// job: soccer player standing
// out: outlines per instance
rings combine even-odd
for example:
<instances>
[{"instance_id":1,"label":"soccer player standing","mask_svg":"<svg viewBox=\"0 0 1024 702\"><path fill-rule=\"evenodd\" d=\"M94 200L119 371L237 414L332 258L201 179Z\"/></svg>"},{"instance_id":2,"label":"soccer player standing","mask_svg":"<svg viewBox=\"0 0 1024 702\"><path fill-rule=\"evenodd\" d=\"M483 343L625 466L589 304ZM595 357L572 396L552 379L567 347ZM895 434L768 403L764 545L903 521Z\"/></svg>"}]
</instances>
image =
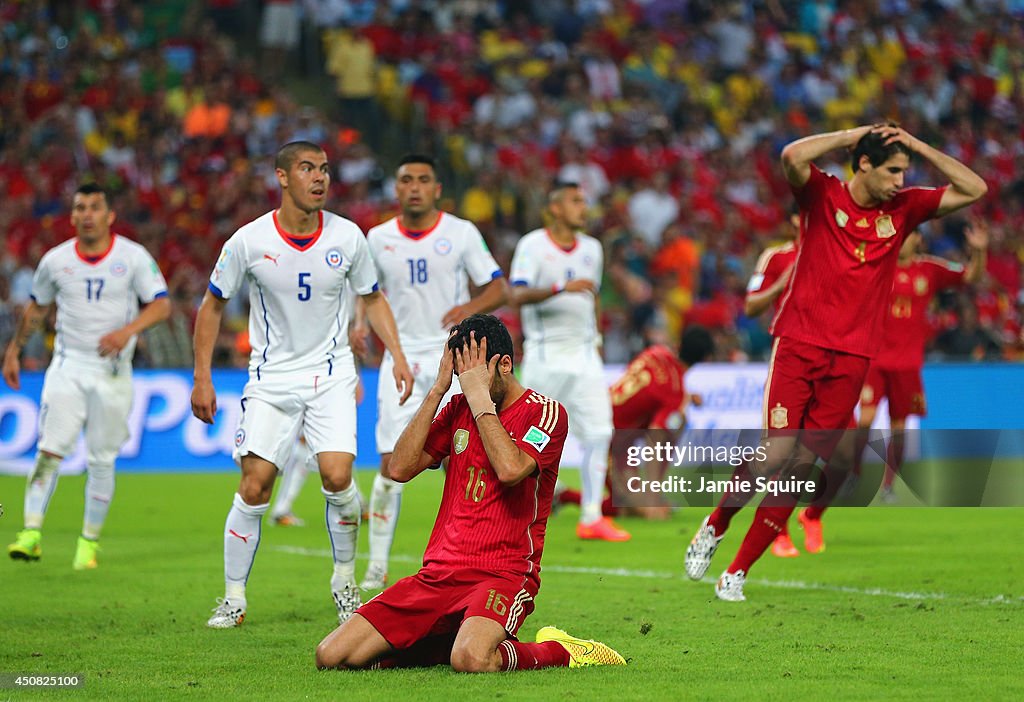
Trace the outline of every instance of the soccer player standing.
<instances>
[{"instance_id":1,"label":"soccer player standing","mask_svg":"<svg viewBox=\"0 0 1024 702\"><path fill-rule=\"evenodd\" d=\"M922 239L918 231L909 235L901 248L889 306L885 318L881 350L872 361L861 394L861 410L854 470L859 473L859 463L881 398L888 398L891 436L888 448L882 496L886 500L893 500L892 485L902 463L905 424L908 415L926 415L926 405L921 372L924 361L924 351L930 332L927 315L929 307L936 294L944 289L978 281L984 272L987 255L988 233L984 225L979 223L965 229L965 239L972 253L967 268L957 263L932 256L917 254ZM812 506L805 512L812 518L819 514L819 510Z\"/></svg>"},{"instance_id":2,"label":"soccer player standing","mask_svg":"<svg viewBox=\"0 0 1024 702\"><path fill-rule=\"evenodd\" d=\"M459 672L488 672L625 663L621 656L601 643L577 639L553 627L541 628L534 643L519 642L515 634L532 611L537 597L546 526L568 425L565 409L559 403L522 386L513 375L512 342L506 327L492 315L474 315L461 322L453 331L428 394L398 440L388 468L390 478L404 482L448 458L441 503L420 572L400 580L359 609L351 619L327 636L315 650L318 668L412 667L448 663ZM452 383L453 372L458 374L463 392L437 412Z\"/></svg>"},{"instance_id":3,"label":"soccer player standing","mask_svg":"<svg viewBox=\"0 0 1024 702\"><path fill-rule=\"evenodd\" d=\"M523 236L516 247L511 266L512 302L521 307L522 323L525 338L522 377L525 384L562 402L570 411L571 431L583 446L581 517L576 529L578 538L625 542L631 536L602 514L601 509L613 427L610 396L603 373L598 326L598 294L603 268L603 250L599 241L582 232L587 220L587 204L581 188L576 183L556 183L548 197L549 227L535 230Z\"/></svg>"},{"instance_id":4,"label":"soccer player standing","mask_svg":"<svg viewBox=\"0 0 1024 702\"><path fill-rule=\"evenodd\" d=\"M402 484L385 477L396 440L411 419L433 381L435 365L452 326L471 314L490 312L507 302L508 285L475 224L437 209L442 187L437 178L434 160L426 155L408 155L399 160L395 188L401 211L398 216L370 230L366 238L383 288L394 310L401 344L416 380L410 401L402 405L387 376L394 360L386 352L382 360L378 393L377 449L381 456L381 472L375 477L369 508L370 563L361 587L366 590L381 589L386 583L389 556L400 508ZM471 299L467 281L480 288L479 294Z\"/></svg>"},{"instance_id":5,"label":"soccer player standing","mask_svg":"<svg viewBox=\"0 0 1024 702\"><path fill-rule=\"evenodd\" d=\"M224 245L197 316L195 335L195 377L191 406L196 417L212 425L217 409L211 370L212 351L226 301L248 280L250 299L249 333L252 345L248 382L243 391L241 420L235 435L234 458L241 466L241 480L224 528L225 595L207 623L213 629L240 626L246 614L245 586L260 539L262 517L267 511L276 473L289 456L301 431L317 459L326 503L326 521L335 563L330 587L342 622L358 607L360 600L354 577L355 548L361 512L351 468L356 454L356 372L346 333L349 317L346 290L350 287L365 300L367 319L394 358L392 375L403 401L411 393L413 378L403 355L389 303L380 291L365 237L355 224L323 209L330 183L329 166L324 150L311 142L288 143L278 151L274 168L282 190L281 207L240 228Z\"/></svg>"},{"instance_id":6,"label":"soccer player standing","mask_svg":"<svg viewBox=\"0 0 1024 702\"><path fill-rule=\"evenodd\" d=\"M56 485L60 461L71 452L84 427L88 474L83 525L72 566L77 570L97 567L98 540L114 494L114 461L128 434L127 421L132 402L132 362L138 333L168 318L170 310L165 281L151 255L140 245L110 231L116 216L103 189L89 183L78 188L73 197L71 219L76 236L45 253L34 274L31 301L27 304L3 359L3 378L12 389L20 389L20 352L55 303L57 310L54 355L45 375L40 404L40 425L37 456L26 486L24 528L7 550L12 559L37 560L41 557L41 530L48 505Z\"/></svg>"},{"instance_id":7,"label":"soccer player standing","mask_svg":"<svg viewBox=\"0 0 1024 702\"><path fill-rule=\"evenodd\" d=\"M784 470L786 474L806 479L816 458L841 459L847 452L834 452L854 409L870 363L880 344L886 307L896 271L898 253L905 238L924 221L960 209L980 199L988 189L983 180L968 167L891 124L868 126L807 137L787 145L782 152L783 169L800 207L802 227L799 249L789 284L771 329L775 339L765 391L763 419L765 459L750 466L756 474L766 476ZM714 586L720 600L743 601L743 586L749 569L779 533L795 507L797 494L761 510L736 557ZM686 569L689 576L703 576L722 536L705 519L686 553ZM924 158L951 182L942 188L903 188L912 153ZM812 161L838 148L852 148L853 176L846 183L819 170ZM832 469L849 469L831 460Z\"/></svg>"}]
</instances>

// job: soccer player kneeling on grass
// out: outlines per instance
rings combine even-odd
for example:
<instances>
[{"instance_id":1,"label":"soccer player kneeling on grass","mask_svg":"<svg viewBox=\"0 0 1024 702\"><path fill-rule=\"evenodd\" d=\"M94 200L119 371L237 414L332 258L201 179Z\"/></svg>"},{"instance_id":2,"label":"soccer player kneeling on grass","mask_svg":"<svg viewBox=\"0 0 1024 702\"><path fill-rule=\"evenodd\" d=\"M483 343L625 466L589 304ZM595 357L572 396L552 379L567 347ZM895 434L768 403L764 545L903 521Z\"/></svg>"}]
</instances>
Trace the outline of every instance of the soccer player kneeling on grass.
<instances>
[{"instance_id":1,"label":"soccer player kneeling on grass","mask_svg":"<svg viewBox=\"0 0 1024 702\"><path fill-rule=\"evenodd\" d=\"M519 642L515 634L534 608L547 520L569 420L561 404L524 387L513 376L512 343L506 327L493 316L476 314L454 327L435 381L419 409L398 440L388 467L389 478L403 483L448 457L442 500L420 571L394 584L365 605L321 642L316 651L317 667L346 669L426 666L450 663L459 672L481 672L626 663L621 656L603 643L577 639L553 627L541 628L534 643ZM456 373L463 389L438 413L438 407Z\"/></svg>"}]
</instances>

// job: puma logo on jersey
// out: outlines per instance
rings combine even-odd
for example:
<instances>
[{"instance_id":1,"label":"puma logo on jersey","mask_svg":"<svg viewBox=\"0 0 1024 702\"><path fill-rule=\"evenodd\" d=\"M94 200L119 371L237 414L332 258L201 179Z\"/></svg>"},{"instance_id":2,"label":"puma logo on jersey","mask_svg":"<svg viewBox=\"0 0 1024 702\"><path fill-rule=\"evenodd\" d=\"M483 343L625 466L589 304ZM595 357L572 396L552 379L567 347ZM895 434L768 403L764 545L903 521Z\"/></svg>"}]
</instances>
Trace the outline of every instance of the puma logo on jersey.
<instances>
[{"instance_id":1,"label":"puma logo on jersey","mask_svg":"<svg viewBox=\"0 0 1024 702\"><path fill-rule=\"evenodd\" d=\"M384 251L393 253L397 250L396 246L392 245L386 245L383 247Z\"/></svg>"},{"instance_id":2,"label":"puma logo on jersey","mask_svg":"<svg viewBox=\"0 0 1024 702\"><path fill-rule=\"evenodd\" d=\"M265 253L263 257L264 259L269 260L275 264L275 266L278 265L278 259L280 256L280 254L273 256L270 255Z\"/></svg>"}]
</instances>

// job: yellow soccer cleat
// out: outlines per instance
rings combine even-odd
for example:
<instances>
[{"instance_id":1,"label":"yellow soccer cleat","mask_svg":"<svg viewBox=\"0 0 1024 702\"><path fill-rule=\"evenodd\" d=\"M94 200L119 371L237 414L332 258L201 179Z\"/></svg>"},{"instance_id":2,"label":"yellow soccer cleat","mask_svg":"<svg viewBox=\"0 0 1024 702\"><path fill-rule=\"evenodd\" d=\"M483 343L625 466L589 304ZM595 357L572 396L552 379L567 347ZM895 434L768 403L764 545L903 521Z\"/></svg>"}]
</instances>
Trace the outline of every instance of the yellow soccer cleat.
<instances>
[{"instance_id":1,"label":"yellow soccer cleat","mask_svg":"<svg viewBox=\"0 0 1024 702\"><path fill-rule=\"evenodd\" d=\"M626 665L625 659L617 652L603 643L574 637L555 627L547 626L542 628L537 632L536 639L537 643L552 641L559 643L569 653L570 659L569 668L575 668L604 665Z\"/></svg>"},{"instance_id":2,"label":"yellow soccer cleat","mask_svg":"<svg viewBox=\"0 0 1024 702\"><path fill-rule=\"evenodd\" d=\"M25 529L17 533L15 542L8 546L8 553L11 559L17 560L34 561L39 560L41 556L41 531L37 529Z\"/></svg>"},{"instance_id":3,"label":"yellow soccer cleat","mask_svg":"<svg viewBox=\"0 0 1024 702\"><path fill-rule=\"evenodd\" d=\"M96 556L99 549L98 542L81 537L78 538L77 547L73 563L73 569L78 570L95 569L98 565Z\"/></svg>"}]
</instances>

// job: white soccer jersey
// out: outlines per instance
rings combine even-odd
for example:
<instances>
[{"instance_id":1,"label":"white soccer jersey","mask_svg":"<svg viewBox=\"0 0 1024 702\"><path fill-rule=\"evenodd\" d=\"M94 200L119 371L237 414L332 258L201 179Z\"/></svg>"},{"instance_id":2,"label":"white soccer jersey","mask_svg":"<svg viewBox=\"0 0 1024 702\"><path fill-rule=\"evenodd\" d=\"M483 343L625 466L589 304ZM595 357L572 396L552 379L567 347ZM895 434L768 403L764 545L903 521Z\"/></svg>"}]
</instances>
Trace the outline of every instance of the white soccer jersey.
<instances>
[{"instance_id":1,"label":"white soccer jersey","mask_svg":"<svg viewBox=\"0 0 1024 702\"><path fill-rule=\"evenodd\" d=\"M278 225L276 212L271 212L242 227L226 242L210 279L209 288L218 298L227 299L237 293L244 280L248 279L250 300L249 331L252 349L249 367L251 377L258 381L269 375L288 374L333 374L343 359L349 367L351 356L347 335L351 306L346 290L350 285L356 294L365 295L377 290L377 278L363 232L353 222L329 212L320 212L320 227L301 248L290 241Z\"/></svg>"},{"instance_id":2,"label":"white soccer jersey","mask_svg":"<svg viewBox=\"0 0 1024 702\"><path fill-rule=\"evenodd\" d=\"M517 244L511 266L510 278L512 285L539 288L563 287L571 279L589 279L600 287L603 265L603 250L599 240L582 233L577 233L575 246L567 251L556 244L545 229L541 228L524 235ZM597 339L597 328L594 296L588 292L562 292L540 303L525 305L520 309L526 348L543 348L550 345L565 347L594 346Z\"/></svg>"},{"instance_id":3,"label":"white soccer jersey","mask_svg":"<svg viewBox=\"0 0 1024 702\"><path fill-rule=\"evenodd\" d=\"M126 238L113 235L109 250L100 256L87 258L79 253L76 239L70 239L47 252L40 261L33 278L32 297L37 304L45 306L56 301L57 309L54 361L68 359L95 364L112 365L114 370L130 367L137 340L133 336L115 359L100 357L98 346L101 337L125 326L139 314L140 302L147 304L167 294L166 283L156 263L143 246Z\"/></svg>"},{"instance_id":4,"label":"white soccer jersey","mask_svg":"<svg viewBox=\"0 0 1024 702\"><path fill-rule=\"evenodd\" d=\"M445 313L453 307L468 302L470 298L467 280L471 280L477 286L482 286L502 275L476 226L469 221L442 212L434 226L425 232L415 233L407 231L396 217L370 230L367 239L384 290L394 311L403 349L411 352L442 349L449 331L442 327L441 321Z\"/></svg>"}]
</instances>

